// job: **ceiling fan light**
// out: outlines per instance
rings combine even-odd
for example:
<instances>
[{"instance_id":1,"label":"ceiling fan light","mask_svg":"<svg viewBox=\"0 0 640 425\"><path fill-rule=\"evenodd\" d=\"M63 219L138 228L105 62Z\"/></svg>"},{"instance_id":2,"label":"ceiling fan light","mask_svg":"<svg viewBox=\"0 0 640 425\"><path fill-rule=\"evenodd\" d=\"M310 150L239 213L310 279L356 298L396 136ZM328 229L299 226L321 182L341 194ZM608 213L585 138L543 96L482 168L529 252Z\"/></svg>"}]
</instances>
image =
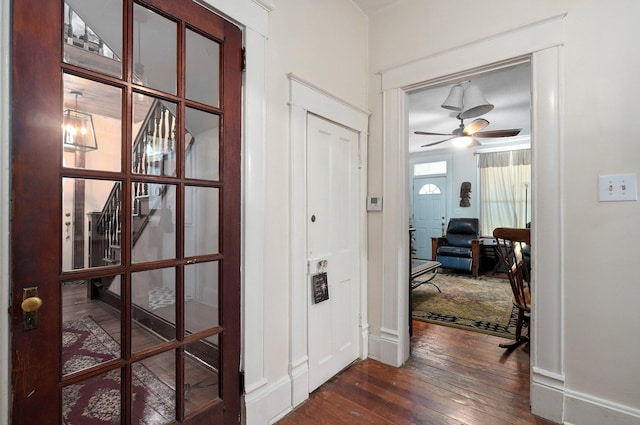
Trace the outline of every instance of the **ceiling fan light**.
<instances>
[{"instance_id":1,"label":"ceiling fan light","mask_svg":"<svg viewBox=\"0 0 640 425\"><path fill-rule=\"evenodd\" d=\"M463 136L459 137L456 137L452 139L452 144L456 147L464 147L469 146L473 142L473 138L469 136Z\"/></svg>"},{"instance_id":2,"label":"ceiling fan light","mask_svg":"<svg viewBox=\"0 0 640 425\"><path fill-rule=\"evenodd\" d=\"M448 96L444 102L441 106L442 108L458 112L462 110L463 106L463 98L464 90L461 85L457 84L452 87Z\"/></svg>"},{"instance_id":3,"label":"ceiling fan light","mask_svg":"<svg viewBox=\"0 0 640 425\"><path fill-rule=\"evenodd\" d=\"M489 103L484 97L478 86L469 85L464 92L462 112L460 114L461 119L473 118L487 113L493 109L494 105Z\"/></svg>"}]
</instances>

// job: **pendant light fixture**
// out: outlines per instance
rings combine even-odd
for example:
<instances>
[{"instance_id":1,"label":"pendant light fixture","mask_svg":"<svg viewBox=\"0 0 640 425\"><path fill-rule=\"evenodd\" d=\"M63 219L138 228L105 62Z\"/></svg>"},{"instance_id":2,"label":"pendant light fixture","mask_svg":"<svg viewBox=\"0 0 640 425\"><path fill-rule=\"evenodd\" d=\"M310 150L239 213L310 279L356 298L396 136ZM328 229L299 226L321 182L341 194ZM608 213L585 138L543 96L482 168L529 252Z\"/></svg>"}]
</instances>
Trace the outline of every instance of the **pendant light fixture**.
<instances>
[{"instance_id":1,"label":"pendant light fixture","mask_svg":"<svg viewBox=\"0 0 640 425\"><path fill-rule=\"evenodd\" d=\"M489 103L484 97L479 87L472 85L470 81L464 81L453 86L448 96L441 106L442 108L458 112L458 119L474 118L487 113L493 109L494 105Z\"/></svg>"},{"instance_id":2,"label":"pendant light fixture","mask_svg":"<svg viewBox=\"0 0 640 425\"><path fill-rule=\"evenodd\" d=\"M93 122L92 115L78 110L78 97L83 95L77 90L70 93L75 96L75 109L66 109L63 114L63 146L70 149L84 151L96 150L98 147Z\"/></svg>"}]
</instances>

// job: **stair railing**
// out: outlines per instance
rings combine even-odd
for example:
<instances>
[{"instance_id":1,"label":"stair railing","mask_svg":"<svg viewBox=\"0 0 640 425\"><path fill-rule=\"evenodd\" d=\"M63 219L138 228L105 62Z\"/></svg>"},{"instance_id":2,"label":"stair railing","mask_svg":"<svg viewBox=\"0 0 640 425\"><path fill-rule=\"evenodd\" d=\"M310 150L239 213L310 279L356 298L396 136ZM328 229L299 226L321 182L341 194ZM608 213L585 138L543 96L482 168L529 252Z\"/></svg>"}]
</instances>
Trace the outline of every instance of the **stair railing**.
<instances>
[{"instance_id":1,"label":"stair railing","mask_svg":"<svg viewBox=\"0 0 640 425\"><path fill-rule=\"evenodd\" d=\"M143 175L163 175L172 174L175 170L176 165L175 161L176 145L175 141L176 121L175 115L158 100L154 100L140 128L132 147L132 168L135 173ZM93 226L92 247L99 243L99 249L94 249L90 257L91 267L118 264L121 259L121 200L122 190L120 182L116 182ZM166 185L162 185L154 196L156 200L152 205L150 201L149 184L145 182L134 182L132 189L132 247L137 242L146 226L158 207L167 190ZM189 151L195 140L189 133L189 141L185 154ZM172 165L174 169L166 169Z\"/></svg>"}]
</instances>

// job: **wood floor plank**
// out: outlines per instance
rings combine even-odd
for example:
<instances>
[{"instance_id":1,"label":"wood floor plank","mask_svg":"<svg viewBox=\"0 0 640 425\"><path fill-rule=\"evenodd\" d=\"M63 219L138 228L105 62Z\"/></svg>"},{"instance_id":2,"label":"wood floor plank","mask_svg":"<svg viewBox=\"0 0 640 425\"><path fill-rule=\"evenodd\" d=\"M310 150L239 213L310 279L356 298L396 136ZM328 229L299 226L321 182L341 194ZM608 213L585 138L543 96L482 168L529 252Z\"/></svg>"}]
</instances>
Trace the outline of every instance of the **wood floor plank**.
<instances>
[{"instance_id":1,"label":"wood floor plank","mask_svg":"<svg viewBox=\"0 0 640 425\"><path fill-rule=\"evenodd\" d=\"M315 391L308 400L280 421L281 425L304 425L327 424L338 425L371 424L486 425L553 425L550 421L531 415L529 403L529 352L527 344L509 353L497 346L505 339L483 334L414 321L411 358L400 369L369 359L356 363Z\"/></svg>"},{"instance_id":2,"label":"wood floor plank","mask_svg":"<svg viewBox=\"0 0 640 425\"><path fill-rule=\"evenodd\" d=\"M510 409L497 408L495 403L485 397L465 391L462 387L454 387L448 388L440 382L432 383L426 379L416 379L415 374L402 367L401 373L393 377L392 382L387 382L374 374L366 378L369 385L373 384L388 391L395 390L399 396L411 401L420 406L428 406L435 411L451 415L452 405L456 407L456 413L452 415L456 420L464 422L472 422L479 419L494 423L506 423L514 425L523 425L530 422L522 422Z\"/></svg>"}]
</instances>

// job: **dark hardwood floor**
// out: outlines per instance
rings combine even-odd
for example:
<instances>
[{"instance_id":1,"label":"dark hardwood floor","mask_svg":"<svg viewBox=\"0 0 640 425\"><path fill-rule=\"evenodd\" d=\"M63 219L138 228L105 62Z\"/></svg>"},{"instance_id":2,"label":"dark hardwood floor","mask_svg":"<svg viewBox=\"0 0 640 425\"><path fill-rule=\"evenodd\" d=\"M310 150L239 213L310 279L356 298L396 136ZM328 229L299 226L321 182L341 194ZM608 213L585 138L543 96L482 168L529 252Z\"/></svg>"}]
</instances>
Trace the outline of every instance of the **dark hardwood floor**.
<instances>
[{"instance_id":1,"label":"dark hardwood floor","mask_svg":"<svg viewBox=\"0 0 640 425\"><path fill-rule=\"evenodd\" d=\"M378 424L481 425L522 425L527 424L550 425L554 423L531 415L529 405L529 345L524 345L509 353L497 346L505 339L478 333L413 321L412 356L402 368L395 368L370 359L356 363L315 391L306 402L278 422L279 425L329 424L333 425Z\"/></svg>"}]
</instances>

